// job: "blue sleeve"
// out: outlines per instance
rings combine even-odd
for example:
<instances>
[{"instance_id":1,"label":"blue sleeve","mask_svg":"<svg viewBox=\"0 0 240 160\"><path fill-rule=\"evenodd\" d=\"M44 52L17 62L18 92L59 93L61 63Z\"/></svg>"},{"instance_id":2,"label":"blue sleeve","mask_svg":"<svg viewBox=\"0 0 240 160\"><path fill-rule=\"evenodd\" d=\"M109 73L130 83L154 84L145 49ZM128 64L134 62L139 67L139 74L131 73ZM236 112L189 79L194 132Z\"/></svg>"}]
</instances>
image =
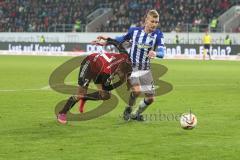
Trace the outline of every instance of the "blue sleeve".
<instances>
[{"instance_id":1,"label":"blue sleeve","mask_svg":"<svg viewBox=\"0 0 240 160\"><path fill-rule=\"evenodd\" d=\"M156 57L161 58L163 58L165 53L164 46L164 38L162 32L159 32L157 36L156 45L155 44L156 48L155 46L156 53Z\"/></svg>"},{"instance_id":2,"label":"blue sleeve","mask_svg":"<svg viewBox=\"0 0 240 160\"><path fill-rule=\"evenodd\" d=\"M156 57L160 58L164 58L165 52L164 47L159 47L158 49L157 47L156 53Z\"/></svg>"},{"instance_id":3,"label":"blue sleeve","mask_svg":"<svg viewBox=\"0 0 240 160\"><path fill-rule=\"evenodd\" d=\"M130 27L128 31L125 35L117 37L114 39L116 40L120 43L121 43L128 40L132 39L133 34L135 27L132 27L131 29Z\"/></svg>"}]
</instances>

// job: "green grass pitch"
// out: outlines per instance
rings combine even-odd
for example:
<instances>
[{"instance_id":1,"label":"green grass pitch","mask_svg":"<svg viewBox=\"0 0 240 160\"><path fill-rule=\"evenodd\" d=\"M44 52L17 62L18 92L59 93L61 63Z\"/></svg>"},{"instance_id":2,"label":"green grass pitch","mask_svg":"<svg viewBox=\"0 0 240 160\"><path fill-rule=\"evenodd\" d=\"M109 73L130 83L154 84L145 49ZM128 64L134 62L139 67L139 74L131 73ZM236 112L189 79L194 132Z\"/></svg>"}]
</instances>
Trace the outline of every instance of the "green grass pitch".
<instances>
[{"instance_id":1,"label":"green grass pitch","mask_svg":"<svg viewBox=\"0 0 240 160\"><path fill-rule=\"evenodd\" d=\"M64 126L57 123L54 113L54 107L60 101L67 98L69 95L61 94L51 90L47 89L49 77L53 70L70 58L68 57L48 57L26 56L0 56L0 160L26 160L30 159L35 160L45 159L58 160L68 160L72 159L95 160L101 159L118 160L128 160L132 159L145 160L161 159L166 160L189 159L193 160L206 159L217 160L221 159L235 160L239 158L240 150L240 62L228 61L206 61L174 60L154 60L154 63L159 63L164 65L168 68L168 72L161 78L173 85L173 90L167 94L157 97L156 101L146 110L145 114L156 113L160 112L166 115L188 112L190 108L195 113L198 119L198 124L196 128L192 130L182 130L178 121L172 120L149 120L145 122L131 122L125 123L120 117L125 106L122 100L113 111L99 118L87 121L71 122ZM77 81L77 69L68 78L69 83ZM96 102L87 104L86 108L91 108Z\"/></svg>"}]
</instances>

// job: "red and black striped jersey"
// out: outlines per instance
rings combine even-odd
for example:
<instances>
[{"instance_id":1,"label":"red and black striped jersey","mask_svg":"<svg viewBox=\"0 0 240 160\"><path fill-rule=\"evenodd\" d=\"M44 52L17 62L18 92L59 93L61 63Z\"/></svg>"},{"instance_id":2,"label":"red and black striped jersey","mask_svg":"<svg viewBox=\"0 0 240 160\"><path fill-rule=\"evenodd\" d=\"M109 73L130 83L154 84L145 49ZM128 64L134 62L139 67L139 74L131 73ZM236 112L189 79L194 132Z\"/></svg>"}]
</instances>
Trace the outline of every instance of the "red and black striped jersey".
<instances>
[{"instance_id":1,"label":"red and black striped jersey","mask_svg":"<svg viewBox=\"0 0 240 160\"><path fill-rule=\"evenodd\" d=\"M127 62L131 63L128 55L127 54L123 54L107 53L92 53L92 54L87 56L85 60L88 61L91 68L91 72L94 74L98 75L99 74L112 74L118 67L122 62Z\"/></svg>"}]
</instances>

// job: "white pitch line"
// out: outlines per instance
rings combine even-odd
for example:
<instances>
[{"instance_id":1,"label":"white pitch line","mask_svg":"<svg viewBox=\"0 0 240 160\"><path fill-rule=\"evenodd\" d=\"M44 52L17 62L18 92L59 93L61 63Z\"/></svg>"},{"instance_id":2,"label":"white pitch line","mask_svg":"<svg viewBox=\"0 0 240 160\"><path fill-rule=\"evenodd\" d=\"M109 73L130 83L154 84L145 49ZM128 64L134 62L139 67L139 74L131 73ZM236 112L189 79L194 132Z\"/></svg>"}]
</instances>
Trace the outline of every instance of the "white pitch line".
<instances>
[{"instance_id":1,"label":"white pitch line","mask_svg":"<svg viewBox=\"0 0 240 160\"><path fill-rule=\"evenodd\" d=\"M208 86L212 87L210 86L223 86L236 87L240 87L240 84L176 84L178 85L173 85L173 87L195 87ZM0 89L0 92L13 92L28 91L52 91L51 87L48 85L46 86L45 86L41 88L34 88L18 89ZM159 88L159 86L155 85L155 88ZM69 84L70 84L70 82L66 83Z\"/></svg>"},{"instance_id":2,"label":"white pitch line","mask_svg":"<svg viewBox=\"0 0 240 160\"><path fill-rule=\"evenodd\" d=\"M8 89L0 89L0 92L14 92L18 90Z\"/></svg>"},{"instance_id":3,"label":"white pitch line","mask_svg":"<svg viewBox=\"0 0 240 160\"><path fill-rule=\"evenodd\" d=\"M74 81L70 82L65 82L63 85L62 83L60 84L55 84L54 87L57 86L63 86L65 84L70 85L72 85L76 83L77 82L72 82ZM48 85L41 88L43 90L49 90L51 87Z\"/></svg>"},{"instance_id":4,"label":"white pitch line","mask_svg":"<svg viewBox=\"0 0 240 160\"><path fill-rule=\"evenodd\" d=\"M19 89L0 89L0 92L13 92L28 91L51 91L51 87L49 85L39 88L33 88ZM74 84L76 83L72 81L73 82L65 82L65 84L69 85ZM55 84L55 86L61 86L64 84Z\"/></svg>"},{"instance_id":5,"label":"white pitch line","mask_svg":"<svg viewBox=\"0 0 240 160\"><path fill-rule=\"evenodd\" d=\"M33 88L32 89L30 88L28 89L0 89L0 92L14 92L27 91L50 91L50 89L43 89L39 88L41 89Z\"/></svg>"}]
</instances>

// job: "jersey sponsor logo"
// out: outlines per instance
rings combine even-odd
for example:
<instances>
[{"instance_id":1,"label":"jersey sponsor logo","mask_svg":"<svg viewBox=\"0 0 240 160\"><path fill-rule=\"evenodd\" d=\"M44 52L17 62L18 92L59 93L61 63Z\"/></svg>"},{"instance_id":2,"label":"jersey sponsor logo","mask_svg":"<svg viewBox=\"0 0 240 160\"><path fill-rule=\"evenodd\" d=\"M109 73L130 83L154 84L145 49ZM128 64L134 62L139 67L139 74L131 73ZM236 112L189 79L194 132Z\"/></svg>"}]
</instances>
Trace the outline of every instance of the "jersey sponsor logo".
<instances>
[{"instance_id":1,"label":"jersey sponsor logo","mask_svg":"<svg viewBox=\"0 0 240 160\"><path fill-rule=\"evenodd\" d=\"M149 44L138 43L136 44L139 49L149 49L153 47Z\"/></svg>"}]
</instances>

